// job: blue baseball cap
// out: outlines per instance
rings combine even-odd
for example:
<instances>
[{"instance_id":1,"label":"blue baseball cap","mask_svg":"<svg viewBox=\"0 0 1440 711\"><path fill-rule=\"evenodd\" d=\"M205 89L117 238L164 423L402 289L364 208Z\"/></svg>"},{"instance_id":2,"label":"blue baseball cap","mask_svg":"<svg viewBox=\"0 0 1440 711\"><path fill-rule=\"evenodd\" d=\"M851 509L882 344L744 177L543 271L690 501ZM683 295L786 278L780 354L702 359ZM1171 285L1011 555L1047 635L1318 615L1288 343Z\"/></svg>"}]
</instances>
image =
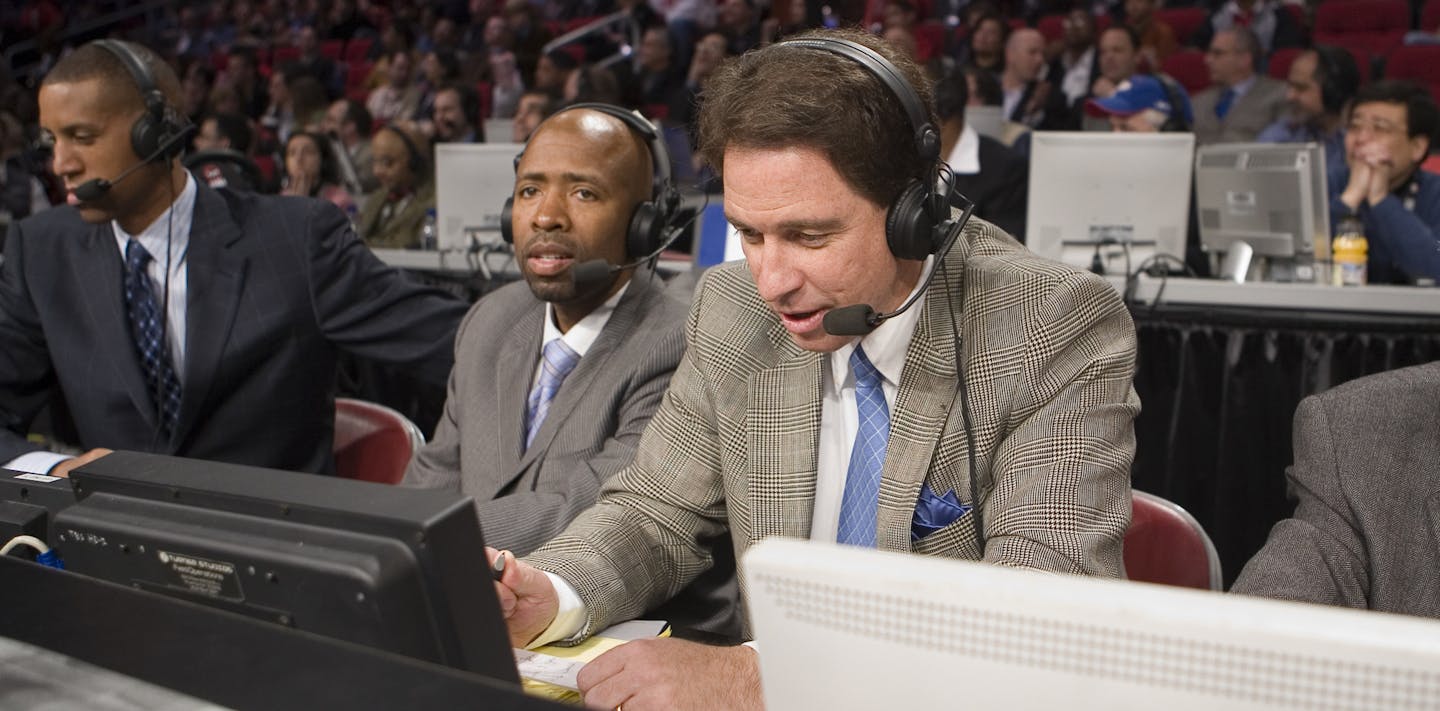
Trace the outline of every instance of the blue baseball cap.
<instances>
[{"instance_id":1,"label":"blue baseball cap","mask_svg":"<svg viewBox=\"0 0 1440 711\"><path fill-rule=\"evenodd\" d=\"M1086 112L1094 116L1130 116L1146 109L1154 109L1168 115L1173 115L1171 93L1180 104L1179 109L1187 122L1193 122L1193 113L1187 96L1182 88L1172 85L1171 91L1167 92L1161 80L1149 75L1137 74L1120 84L1114 95L1104 99L1090 99L1086 104Z\"/></svg>"}]
</instances>

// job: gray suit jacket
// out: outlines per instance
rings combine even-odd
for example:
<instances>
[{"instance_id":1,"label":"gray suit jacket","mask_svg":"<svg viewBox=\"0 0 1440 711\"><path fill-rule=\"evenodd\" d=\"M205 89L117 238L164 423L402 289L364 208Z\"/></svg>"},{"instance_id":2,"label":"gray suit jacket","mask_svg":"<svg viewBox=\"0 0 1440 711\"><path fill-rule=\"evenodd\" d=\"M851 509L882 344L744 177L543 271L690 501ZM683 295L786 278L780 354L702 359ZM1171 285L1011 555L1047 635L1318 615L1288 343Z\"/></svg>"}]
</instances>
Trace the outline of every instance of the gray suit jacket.
<instances>
[{"instance_id":1,"label":"gray suit jacket","mask_svg":"<svg viewBox=\"0 0 1440 711\"><path fill-rule=\"evenodd\" d=\"M405 484L458 491L475 498L486 544L524 555L550 539L598 497L601 484L631 461L641 433L658 405L684 349L682 328L690 294L674 292L647 271L638 271L594 344L563 383L530 449L523 449L527 400L539 359L545 307L524 282L513 283L481 299L471 309L458 331L446 405L432 441L419 451L407 469Z\"/></svg>"},{"instance_id":2,"label":"gray suit jacket","mask_svg":"<svg viewBox=\"0 0 1440 711\"><path fill-rule=\"evenodd\" d=\"M1262 130L1281 117L1285 109L1285 83L1262 74L1256 76L1255 84L1244 94L1235 100L1223 120L1216 118L1215 110L1222 91L1221 87L1212 87L1194 96L1193 107L1195 119L1194 128L1198 145L1245 142L1253 142Z\"/></svg>"},{"instance_id":3,"label":"gray suit jacket","mask_svg":"<svg viewBox=\"0 0 1440 711\"><path fill-rule=\"evenodd\" d=\"M877 536L879 548L970 559L980 558L969 514L912 544L911 525L922 484L970 503L966 437L958 411L956 353L950 316L960 331L988 540L984 558L990 562L1065 572L1120 576L1121 539L1129 520L1129 470L1134 450L1133 419L1140 407L1132 388L1136 331L1115 290L1088 273L1036 258L997 228L978 219L970 223L927 295L902 371L879 498ZM598 503L529 560L573 584L588 607L587 633L629 618L669 597L712 563L699 540L727 532L737 555L766 536L808 537L811 528L821 413L822 354L800 350L762 300L744 263L713 268L701 285L687 325L688 348L661 406L642 438L635 463L609 480Z\"/></svg>"},{"instance_id":4,"label":"gray suit jacket","mask_svg":"<svg viewBox=\"0 0 1440 711\"><path fill-rule=\"evenodd\" d=\"M1440 468L1440 361L1359 379L1304 400L1297 410L1294 428L1294 464L1287 472L1290 488L1299 503L1292 517L1277 523L1263 549L1245 566L1232 592L1440 618Z\"/></svg>"}]
</instances>

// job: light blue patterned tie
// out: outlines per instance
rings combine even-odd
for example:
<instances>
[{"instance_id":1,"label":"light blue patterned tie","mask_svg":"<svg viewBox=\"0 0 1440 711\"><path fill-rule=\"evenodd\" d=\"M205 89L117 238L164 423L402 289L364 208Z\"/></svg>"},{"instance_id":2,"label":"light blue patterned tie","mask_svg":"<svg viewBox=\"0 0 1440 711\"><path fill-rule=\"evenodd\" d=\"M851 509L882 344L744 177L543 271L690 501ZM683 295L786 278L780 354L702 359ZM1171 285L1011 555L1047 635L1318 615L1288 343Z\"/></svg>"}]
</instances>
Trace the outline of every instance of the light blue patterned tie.
<instances>
[{"instance_id":1,"label":"light blue patterned tie","mask_svg":"<svg viewBox=\"0 0 1440 711\"><path fill-rule=\"evenodd\" d=\"M128 318L148 389L152 399L158 397L160 424L166 435L173 433L181 399L181 386L173 367L168 349L163 340L162 313L145 270L152 257L137 240L132 239L127 242L125 253L124 296Z\"/></svg>"},{"instance_id":2,"label":"light blue patterned tie","mask_svg":"<svg viewBox=\"0 0 1440 711\"><path fill-rule=\"evenodd\" d=\"M566 377L578 363L580 356L561 339L556 338L545 345L542 354L541 372L539 381L531 391L528 399L527 416L527 427L525 445L527 450L538 432L545 418L552 400Z\"/></svg>"},{"instance_id":3,"label":"light blue patterned tie","mask_svg":"<svg viewBox=\"0 0 1440 711\"><path fill-rule=\"evenodd\" d=\"M850 367L856 378L855 395L859 424L849 464L840 513L837 541L843 544L875 547L878 497L889 434L889 412L881 384L882 377L868 359L862 348L857 348L850 360Z\"/></svg>"}]
</instances>

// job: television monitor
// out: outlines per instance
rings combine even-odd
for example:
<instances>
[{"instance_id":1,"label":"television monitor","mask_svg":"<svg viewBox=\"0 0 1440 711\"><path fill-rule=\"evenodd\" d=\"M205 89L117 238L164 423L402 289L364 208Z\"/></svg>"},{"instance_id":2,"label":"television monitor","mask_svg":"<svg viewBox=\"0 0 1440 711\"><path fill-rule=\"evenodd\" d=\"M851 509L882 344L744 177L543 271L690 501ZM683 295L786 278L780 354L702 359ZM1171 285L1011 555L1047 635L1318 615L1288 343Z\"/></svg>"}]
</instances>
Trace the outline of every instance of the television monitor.
<instances>
[{"instance_id":1,"label":"television monitor","mask_svg":"<svg viewBox=\"0 0 1440 711\"><path fill-rule=\"evenodd\" d=\"M9 470L0 470L0 546L20 535L28 535L50 544L50 524L59 511L75 503L76 497L69 479ZM25 555L32 558L32 552L27 547Z\"/></svg>"},{"instance_id":2,"label":"television monitor","mask_svg":"<svg viewBox=\"0 0 1440 711\"><path fill-rule=\"evenodd\" d=\"M1163 709L1170 711L1226 709L1433 709L1440 698L1440 621L1382 613L1325 607L1136 582L1034 572L979 563L796 540L770 539L749 549L742 562L749 612L758 645L762 684L768 708L864 709L895 708Z\"/></svg>"},{"instance_id":3,"label":"television monitor","mask_svg":"<svg viewBox=\"0 0 1440 711\"><path fill-rule=\"evenodd\" d=\"M441 143L436 145L436 214L439 231L437 242L440 251L468 251L477 244L491 246L501 243L500 216L505 200L512 196L515 182L514 159L523 148L523 144L509 143Z\"/></svg>"},{"instance_id":4,"label":"television monitor","mask_svg":"<svg viewBox=\"0 0 1440 711\"><path fill-rule=\"evenodd\" d=\"M1040 256L1084 268L1099 258L1106 270L1113 273L1136 268L1152 254L1163 253L1184 259L1188 226L1194 146L1193 133L1155 133L1033 132L1029 176L1026 239L1028 249Z\"/></svg>"},{"instance_id":5,"label":"television monitor","mask_svg":"<svg viewBox=\"0 0 1440 711\"><path fill-rule=\"evenodd\" d=\"M1005 129L1005 122L1002 106L968 106L965 110L965 122L969 125L979 134L997 140L1003 140Z\"/></svg>"},{"instance_id":6,"label":"television monitor","mask_svg":"<svg viewBox=\"0 0 1440 711\"><path fill-rule=\"evenodd\" d=\"M1328 260L1330 239L1329 208L1324 151L1320 144L1249 144L1206 145L1198 150L1195 166L1196 199L1202 245L1209 252L1226 253L1235 241L1245 241L1257 256L1288 258L1306 254Z\"/></svg>"},{"instance_id":7,"label":"television monitor","mask_svg":"<svg viewBox=\"0 0 1440 711\"><path fill-rule=\"evenodd\" d=\"M71 475L78 501L55 516L53 537L67 570L196 602L299 629L518 683L513 656L484 554L480 528L472 500L452 493L133 452L116 452L74 470Z\"/></svg>"},{"instance_id":8,"label":"television monitor","mask_svg":"<svg viewBox=\"0 0 1440 711\"><path fill-rule=\"evenodd\" d=\"M514 139L514 121L510 118L490 118L484 120L484 127L485 143L512 143Z\"/></svg>"},{"instance_id":9,"label":"television monitor","mask_svg":"<svg viewBox=\"0 0 1440 711\"><path fill-rule=\"evenodd\" d=\"M704 269L724 262L743 259L738 231L727 220L724 213L723 200L717 196L714 200L704 207L696 223L695 236L692 252L695 267Z\"/></svg>"}]
</instances>

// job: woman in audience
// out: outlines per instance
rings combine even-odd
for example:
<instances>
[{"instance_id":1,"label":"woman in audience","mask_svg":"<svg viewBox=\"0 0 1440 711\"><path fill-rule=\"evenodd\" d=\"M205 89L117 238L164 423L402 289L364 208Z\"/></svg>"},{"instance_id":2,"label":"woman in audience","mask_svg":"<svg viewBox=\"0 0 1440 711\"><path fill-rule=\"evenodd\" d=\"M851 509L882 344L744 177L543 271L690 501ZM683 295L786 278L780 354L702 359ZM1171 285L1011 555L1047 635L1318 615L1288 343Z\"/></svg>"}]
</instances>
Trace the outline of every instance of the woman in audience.
<instances>
[{"instance_id":1,"label":"woman in audience","mask_svg":"<svg viewBox=\"0 0 1440 711\"><path fill-rule=\"evenodd\" d=\"M1004 47L1009 31L1008 26L1003 18L997 14L985 14L978 19L971 32L968 45L962 53L961 63L971 65L997 76L1004 70Z\"/></svg>"},{"instance_id":2,"label":"woman in audience","mask_svg":"<svg viewBox=\"0 0 1440 711\"><path fill-rule=\"evenodd\" d=\"M311 197L327 200L353 216L358 208L350 193L340 185L339 168L328 140L320 134L307 131L295 131L286 142L284 150L284 171L281 194L286 195Z\"/></svg>"}]
</instances>

